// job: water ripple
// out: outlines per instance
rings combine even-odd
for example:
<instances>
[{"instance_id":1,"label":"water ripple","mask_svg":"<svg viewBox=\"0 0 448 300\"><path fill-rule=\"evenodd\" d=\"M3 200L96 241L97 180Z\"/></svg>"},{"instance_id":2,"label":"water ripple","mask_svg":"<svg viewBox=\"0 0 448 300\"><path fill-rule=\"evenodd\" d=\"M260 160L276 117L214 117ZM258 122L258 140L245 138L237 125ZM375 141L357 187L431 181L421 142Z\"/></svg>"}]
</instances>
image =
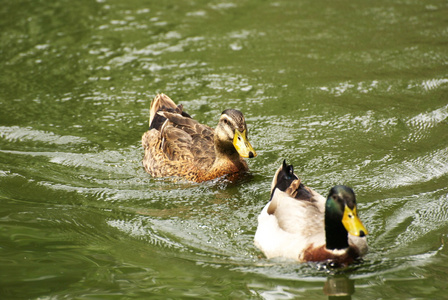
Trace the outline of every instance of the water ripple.
<instances>
[{"instance_id":1,"label":"water ripple","mask_svg":"<svg viewBox=\"0 0 448 300\"><path fill-rule=\"evenodd\" d=\"M0 126L0 137L10 142L19 142L29 141L40 142L48 144L58 145L77 144L86 144L90 142L86 138L68 135L61 136L52 132L37 130L30 128L25 128L17 126L8 127L4 126Z\"/></svg>"},{"instance_id":2,"label":"water ripple","mask_svg":"<svg viewBox=\"0 0 448 300\"><path fill-rule=\"evenodd\" d=\"M429 130L439 125L445 121L448 117L448 105L429 112L421 113L409 119L406 123L411 131L410 135L407 137L406 141L411 142L415 142L420 140L424 138L428 135L428 130ZM445 134L445 137L448 138L448 134Z\"/></svg>"},{"instance_id":3,"label":"water ripple","mask_svg":"<svg viewBox=\"0 0 448 300\"><path fill-rule=\"evenodd\" d=\"M143 239L151 244L155 246L166 248L170 248L185 249L185 246L173 240L166 236L166 234L160 232L152 225L150 221L146 219L139 218L131 221L117 220L111 220L107 221L107 224L112 227L116 228L125 233L138 238Z\"/></svg>"},{"instance_id":4,"label":"water ripple","mask_svg":"<svg viewBox=\"0 0 448 300\"><path fill-rule=\"evenodd\" d=\"M444 79L433 79L427 80L422 83L423 88L427 91L435 89L444 84L446 84L448 83L448 79L442 78Z\"/></svg>"},{"instance_id":5,"label":"water ripple","mask_svg":"<svg viewBox=\"0 0 448 300\"><path fill-rule=\"evenodd\" d=\"M381 256L389 257L393 259L403 259L410 255L415 256L416 260L420 260L424 259L424 255L432 253L432 257L443 245L442 241L438 238L436 233L445 228L448 222L448 195L445 190L439 190L434 192L422 193L402 198L396 198L384 199L372 204L375 215L369 216L375 221L372 225L376 236L372 253L373 259L377 259ZM416 242L423 239L425 242ZM380 219L380 215L385 217Z\"/></svg>"},{"instance_id":6,"label":"water ripple","mask_svg":"<svg viewBox=\"0 0 448 300\"><path fill-rule=\"evenodd\" d=\"M423 156L408 160L405 160L399 163L390 164L380 167L376 172L378 176L371 179L371 184L376 187L393 188L415 184L423 182L427 182L439 178L448 174L448 147L446 148L434 151Z\"/></svg>"}]
</instances>

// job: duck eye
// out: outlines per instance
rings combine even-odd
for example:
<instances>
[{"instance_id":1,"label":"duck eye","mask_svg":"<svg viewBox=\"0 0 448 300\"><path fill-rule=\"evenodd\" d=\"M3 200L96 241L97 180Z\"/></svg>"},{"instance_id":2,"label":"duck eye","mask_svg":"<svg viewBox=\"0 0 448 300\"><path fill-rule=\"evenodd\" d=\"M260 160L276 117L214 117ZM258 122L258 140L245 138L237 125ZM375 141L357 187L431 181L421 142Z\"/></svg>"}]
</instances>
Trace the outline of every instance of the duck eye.
<instances>
[{"instance_id":1,"label":"duck eye","mask_svg":"<svg viewBox=\"0 0 448 300\"><path fill-rule=\"evenodd\" d=\"M342 199L339 197L335 195L331 197L333 198L333 200L340 205L344 206L342 205L344 205L343 199Z\"/></svg>"},{"instance_id":2,"label":"duck eye","mask_svg":"<svg viewBox=\"0 0 448 300\"><path fill-rule=\"evenodd\" d=\"M223 120L225 124L229 124L229 121L226 119Z\"/></svg>"}]
</instances>

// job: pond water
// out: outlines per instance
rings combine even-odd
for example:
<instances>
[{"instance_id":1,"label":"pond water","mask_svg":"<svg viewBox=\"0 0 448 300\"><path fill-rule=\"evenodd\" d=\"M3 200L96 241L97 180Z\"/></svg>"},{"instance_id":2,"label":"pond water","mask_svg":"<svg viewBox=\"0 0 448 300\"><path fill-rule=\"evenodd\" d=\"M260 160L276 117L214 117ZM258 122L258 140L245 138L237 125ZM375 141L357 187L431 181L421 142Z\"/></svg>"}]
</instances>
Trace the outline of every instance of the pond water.
<instances>
[{"instance_id":1,"label":"pond water","mask_svg":"<svg viewBox=\"0 0 448 300\"><path fill-rule=\"evenodd\" d=\"M332 296L330 286L337 287L353 299L406 298L437 299L448 298L448 29L447 25L448 5L447 1L267 1L245 0L145 1L93 0L86 1L4 0L0 10L0 299L103 299L107 298L196 299L326 299ZM334 184L349 184L357 194L360 217L370 233L368 239L370 250L363 262L342 270L331 270L315 264L299 264L265 259L252 243L259 213L269 198L269 188L274 173L285 157L305 183L325 196ZM142 167L141 135L147 130L149 103L159 91L168 95L199 121L214 127L223 109L236 108L244 112L249 127L249 138L259 156L248 161L251 172L235 182L224 178L201 184L151 178Z\"/></svg>"}]
</instances>

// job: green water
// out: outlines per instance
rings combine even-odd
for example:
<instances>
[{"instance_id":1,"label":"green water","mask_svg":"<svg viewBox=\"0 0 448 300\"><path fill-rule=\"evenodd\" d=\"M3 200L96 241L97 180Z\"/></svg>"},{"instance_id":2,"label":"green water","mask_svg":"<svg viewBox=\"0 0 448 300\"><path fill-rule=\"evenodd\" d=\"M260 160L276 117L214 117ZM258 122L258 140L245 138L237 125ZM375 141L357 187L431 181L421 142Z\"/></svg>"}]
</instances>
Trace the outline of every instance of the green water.
<instances>
[{"instance_id":1,"label":"green water","mask_svg":"<svg viewBox=\"0 0 448 300\"><path fill-rule=\"evenodd\" d=\"M354 287L353 299L440 299L448 297L448 31L448 5L446 1L221 1L129 1L109 0L85 1L3 0L0 10L0 299L103 299L107 298L194 299L328 299L323 287L330 282ZM370 233L368 237L370 252L360 264L338 272L310 264L295 264L266 260L253 244L258 214L269 198L269 189L273 174L285 157L305 183L325 195L333 184L349 184L357 193L360 217ZM147 128L149 102L159 91L167 94L198 120L214 127L222 110L235 107L245 113L251 142L260 156L248 161L251 173L234 183L224 179L200 184L153 179L141 168L142 151L139 138Z\"/></svg>"}]
</instances>

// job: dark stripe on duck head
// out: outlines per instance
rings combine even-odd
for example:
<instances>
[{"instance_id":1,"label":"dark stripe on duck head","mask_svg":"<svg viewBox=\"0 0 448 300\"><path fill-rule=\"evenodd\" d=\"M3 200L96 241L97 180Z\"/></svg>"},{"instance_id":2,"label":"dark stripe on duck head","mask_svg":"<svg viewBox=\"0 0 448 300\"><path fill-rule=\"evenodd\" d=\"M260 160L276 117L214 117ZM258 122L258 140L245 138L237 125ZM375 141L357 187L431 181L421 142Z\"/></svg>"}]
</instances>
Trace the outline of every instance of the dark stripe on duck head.
<instances>
[{"instance_id":1,"label":"dark stripe on duck head","mask_svg":"<svg viewBox=\"0 0 448 300\"><path fill-rule=\"evenodd\" d=\"M223 111L221 115L225 114L226 115L231 119L232 119L237 127L233 129L237 129L241 132L242 132L247 129L246 127L246 123L244 117L244 116L241 111L234 109L227 109Z\"/></svg>"}]
</instances>

